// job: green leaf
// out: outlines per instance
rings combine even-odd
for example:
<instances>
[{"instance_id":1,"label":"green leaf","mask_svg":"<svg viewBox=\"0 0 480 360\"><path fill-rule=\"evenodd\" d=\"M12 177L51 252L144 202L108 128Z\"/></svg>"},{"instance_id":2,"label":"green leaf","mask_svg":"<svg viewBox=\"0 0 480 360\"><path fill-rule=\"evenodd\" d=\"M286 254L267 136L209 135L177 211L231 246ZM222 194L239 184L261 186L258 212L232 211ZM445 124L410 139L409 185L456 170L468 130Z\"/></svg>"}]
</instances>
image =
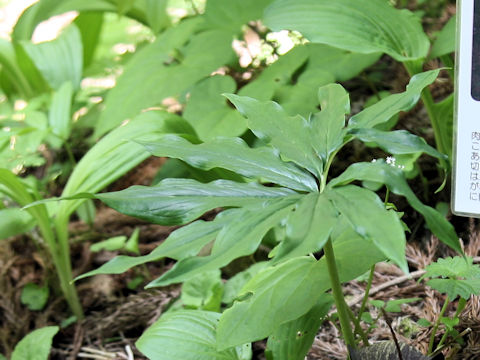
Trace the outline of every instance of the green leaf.
<instances>
[{"instance_id":1,"label":"green leaf","mask_svg":"<svg viewBox=\"0 0 480 360\"><path fill-rule=\"evenodd\" d=\"M169 134L154 142L138 141L151 153L156 156L166 156L181 159L197 169L210 170L217 167L230 170L249 178L260 178L283 186L302 191L315 191L317 187L316 181L309 173L304 171L293 164L282 161L274 150L265 147L250 149L241 138L220 138L198 145L193 145L181 137Z\"/></svg>"},{"instance_id":2,"label":"green leaf","mask_svg":"<svg viewBox=\"0 0 480 360\"><path fill-rule=\"evenodd\" d=\"M71 115L71 108L73 92L72 83L68 81L62 84L58 90L53 94L48 116L50 126L54 134L63 141L66 141L70 135L72 122Z\"/></svg>"},{"instance_id":3,"label":"green leaf","mask_svg":"<svg viewBox=\"0 0 480 360\"><path fill-rule=\"evenodd\" d=\"M233 93L236 89L236 84L233 78L229 76L221 76L217 75L206 79L198 83L192 88L188 102L182 115L192 126L198 135L200 140L207 141L220 136L238 136L244 133L247 128L245 123L245 119L235 110L228 106L225 98L220 94L227 93Z\"/></svg>"},{"instance_id":4,"label":"green leaf","mask_svg":"<svg viewBox=\"0 0 480 360\"><path fill-rule=\"evenodd\" d=\"M148 135L153 136L159 135L163 132L185 132L184 128L185 122L180 118L171 114L155 111L150 111L141 114L124 126L117 128L92 147L76 166L63 191L62 196L68 197L78 193L86 192L93 193L101 190L151 155L141 146L128 141L144 137ZM85 199L60 203L59 214L68 217Z\"/></svg>"},{"instance_id":5,"label":"green leaf","mask_svg":"<svg viewBox=\"0 0 480 360\"><path fill-rule=\"evenodd\" d=\"M270 263L264 261L253 264L245 270L236 274L225 283L223 297L222 302L226 304L232 304L237 297L240 291L247 282L260 271L267 267Z\"/></svg>"},{"instance_id":6,"label":"green leaf","mask_svg":"<svg viewBox=\"0 0 480 360\"><path fill-rule=\"evenodd\" d=\"M449 20L444 26L437 36L433 44L429 57L432 58L437 58L455 52L456 46L456 15L453 15Z\"/></svg>"},{"instance_id":7,"label":"green leaf","mask_svg":"<svg viewBox=\"0 0 480 360\"><path fill-rule=\"evenodd\" d=\"M103 13L97 12L87 12L85 13L80 13L77 17L74 22L80 32L82 41L83 53L83 65L84 69L88 68L92 63L96 50L100 41L100 35L102 30L103 22L104 18Z\"/></svg>"},{"instance_id":8,"label":"green leaf","mask_svg":"<svg viewBox=\"0 0 480 360\"><path fill-rule=\"evenodd\" d=\"M191 308L210 311L220 312L220 307L223 294L223 283L221 279L221 273L218 269L201 273L188 280L183 283L182 288L181 296L180 298L182 302L187 308Z\"/></svg>"},{"instance_id":9,"label":"green leaf","mask_svg":"<svg viewBox=\"0 0 480 360\"><path fill-rule=\"evenodd\" d=\"M233 260L240 257L252 254L258 247L262 239L268 231L279 223L285 218L292 209L298 198L293 196L284 198L274 199L258 204L243 208L234 221L226 225L219 233L213 247L210 255L201 257L192 257L183 259L176 263L172 269L147 285L147 288L159 286L163 286L184 281L192 277L191 275L204 271L220 268L227 265Z\"/></svg>"},{"instance_id":10,"label":"green leaf","mask_svg":"<svg viewBox=\"0 0 480 360\"><path fill-rule=\"evenodd\" d=\"M220 314L212 312L193 310L182 310L164 314L160 319L147 329L137 341L135 345L142 353L152 360L176 360L180 359L189 360L244 360L251 359L251 350L249 345L220 351L216 351L216 342L215 338L217 323Z\"/></svg>"},{"instance_id":11,"label":"green leaf","mask_svg":"<svg viewBox=\"0 0 480 360\"><path fill-rule=\"evenodd\" d=\"M293 161L298 165L307 169L312 173L320 177L322 173L323 164L321 159L316 156L312 143L311 126L310 122L300 116L290 117L276 102L261 102L249 97L242 97L231 94L226 96L235 106L248 120L247 125L257 137L270 144L279 151L283 160L288 161Z\"/></svg>"},{"instance_id":12,"label":"green leaf","mask_svg":"<svg viewBox=\"0 0 480 360\"><path fill-rule=\"evenodd\" d=\"M124 248L125 250L138 255L140 254L139 245L138 246L139 240L140 227L136 227L126 242Z\"/></svg>"},{"instance_id":13,"label":"green leaf","mask_svg":"<svg viewBox=\"0 0 480 360\"><path fill-rule=\"evenodd\" d=\"M292 259L261 271L249 281L238 295L238 300L227 310L222 315L219 325L217 338L219 349L262 339L269 336L282 324L296 319L309 311L326 290L330 289L330 282L326 263L324 257L317 262L313 257L302 257ZM385 260L385 256L372 244L361 241L361 237L348 226L337 226L337 230L332 236L334 249L340 281L344 282L352 280L370 269L373 264ZM257 314L264 314L260 319Z\"/></svg>"},{"instance_id":14,"label":"green leaf","mask_svg":"<svg viewBox=\"0 0 480 360\"><path fill-rule=\"evenodd\" d=\"M45 306L48 300L49 294L49 290L48 286L44 285L45 286L40 286L34 283L27 283L23 288L21 294L21 300L20 298L22 304L27 306L29 309L34 311L38 310L42 310Z\"/></svg>"},{"instance_id":15,"label":"green leaf","mask_svg":"<svg viewBox=\"0 0 480 360\"><path fill-rule=\"evenodd\" d=\"M345 115L350 112L350 106L349 95L341 85L335 84L331 84L320 88L318 92L319 101L321 108L321 112L314 114L311 120L312 124L312 134L314 141L312 142L317 154L322 158L323 163L327 163L332 153L342 145L343 141L342 131L345 126Z\"/></svg>"},{"instance_id":16,"label":"green leaf","mask_svg":"<svg viewBox=\"0 0 480 360\"><path fill-rule=\"evenodd\" d=\"M423 300L420 298L405 298L407 299L403 299L391 300L387 302L384 309L388 312L402 312L401 305L411 303L417 302Z\"/></svg>"},{"instance_id":17,"label":"green leaf","mask_svg":"<svg viewBox=\"0 0 480 360\"><path fill-rule=\"evenodd\" d=\"M59 326L51 326L38 329L33 331L22 339L16 346L12 354L11 360L47 360L49 356L52 340L55 335L59 330Z\"/></svg>"},{"instance_id":18,"label":"green leaf","mask_svg":"<svg viewBox=\"0 0 480 360\"><path fill-rule=\"evenodd\" d=\"M427 86L433 83L437 77L440 70L433 70L417 74L411 78L405 92L392 95L367 108L350 118L348 125L348 129L359 128L371 128L375 126L386 122L394 115L401 111L408 111L417 103L420 98L422 90Z\"/></svg>"},{"instance_id":19,"label":"green leaf","mask_svg":"<svg viewBox=\"0 0 480 360\"><path fill-rule=\"evenodd\" d=\"M165 225L185 224L197 218L207 211L219 207L238 207L261 203L269 199L280 198L295 194L292 190L281 188L274 188L262 186L255 183L244 184L225 180L218 180L208 184L204 184L193 180L185 179L167 179L152 187L138 186L133 186L121 191L108 193L97 194L96 197L109 206L122 213L133 216L155 223Z\"/></svg>"},{"instance_id":20,"label":"green leaf","mask_svg":"<svg viewBox=\"0 0 480 360\"><path fill-rule=\"evenodd\" d=\"M333 229L336 225L338 213L324 194L314 193L310 193L304 197L299 201L295 210L287 219L286 224L286 237L268 256L274 257L274 261L305 255L321 250L323 246L329 238Z\"/></svg>"},{"instance_id":21,"label":"green leaf","mask_svg":"<svg viewBox=\"0 0 480 360\"><path fill-rule=\"evenodd\" d=\"M26 211L22 210L18 208L7 208L5 209L0 209L0 239L5 239L9 237L17 235L30 231L34 225L34 222L30 214Z\"/></svg>"},{"instance_id":22,"label":"green leaf","mask_svg":"<svg viewBox=\"0 0 480 360\"><path fill-rule=\"evenodd\" d=\"M440 258L437 262L431 264L426 267L426 272L422 277L422 279L427 277L432 278L441 277L441 279L432 279L427 282L427 285L443 293L447 293L450 300L456 299L457 295L467 300L472 295L476 295L480 293L480 267L473 264L473 258L469 257L464 258L460 257L448 257L444 259Z\"/></svg>"},{"instance_id":23,"label":"green leaf","mask_svg":"<svg viewBox=\"0 0 480 360\"><path fill-rule=\"evenodd\" d=\"M108 94L105 101L105 109L100 118L95 133L96 137L100 136L114 127L120 125L123 121L136 115L142 110L162 103L163 99L170 97L178 97L197 82L230 61L234 55L231 47L232 35L218 30L210 30L195 34L202 22L200 17L184 21L178 25L167 30L157 37L155 42L146 46L134 55L119 78L117 84ZM177 52L177 57L172 59L171 54ZM132 92L132 88L137 90ZM207 47L209 51L205 51Z\"/></svg>"},{"instance_id":24,"label":"green leaf","mask_svg":"<svg viewBox=\"0 0 480 360\"><path fill-rule=\"evenodd\" d=\"M274 267L270 267L262 271L249 281L242 290L241 294L253 293L250 297L242 301L236 301L233 306L223 313L218 326L217 345L220 350L250 341L244 339L261 339L268 336L283 323L294 320L308 312L317 302L324 291L328 289L329 284L323 282L322 270L317 261L311 257L302 257L289 260ZM260 318L255 314L263 314Z\"/></svg>"},{"instance_id":25,"label":"green leaf","mask_svg":"<svg viewBox=\"0 0 480 360\"><path fill-rule=\"evenodd\" d=\"M418 17L406 10L397 10L384 0L371 0L365 3L356 1L344 0L331 1L327 0L277 0L265 10L264 23L274 31L287 30L296 30L300 32L308 39L313 42L321 43L358 53L367 53L384 52L399 61L413 60L426 57L429 49L430 43L420 24Z\"/></svg>"},{"instance_id":26,"label":"green leaf","mask_svg":"<svg viewBox=\"0 0 480 360\"><path fill-rule=\"evenodd\" d=\"M359 163L351 165L346 171L329 183L329 187L333 187L346 184L355 181L369 181L384 184L394 193L401 196L404 196L413 208L423 215L428 226L433 233L443 242L460 253L463 253L458 238L453 227L439 212L432 208L423 204L415 195L408 185L401 170L397 169L379 161L372 163Z\"/></svg>"},{"instance_id":27,"label":"green leaf","mask_svg":"<svg viewBox=\"0 0 480 360\"><path fill-rule=\"evenodd\" d=\"M260 20L263 13L264 8L274 0L232 0L228 1L218 0L209 0L206 5L205 14L206 21L209 26L213 28L217 28L223 31L233 33L240 32L242 26L251 21Z\"/></svg>"},{"instance_id":28,"label":"green leaf","mask_svg":"<svg viewBox=\"0 0 480 360\"><path fill-rule=\"evenodd\" d=\"M330 295L324 294L316 305L308 312L296 320L282 324L268 339L266 352L267 359L276 360L304 360L314 341L317 331L331 307L333 300Z\"/></svg>"},{"instance_id":29,"label":"green leaf","mask_svg":"<svg viewBox=\"0 0 480 360\"><path fill-rule=\"evenodd\" d=\"M408 273L408 265L405 258L406 241L404 231L396 212L386 210L385 206L379 197L372 191L352 185L347 185L342 187L338 187L326 193L327 197L331 200L335 207L347 220L356 233L361 236L364 240L371 242L389 259L396 263L404 272Z\"/></svg>"},{"instance_id":30,"label":"green leaf","mask_svg":"<svg viewBox=\"0 0 480 360\"><path fill-rule=\"evenodd\" d=\"M27 76L25 75L17 62L17 57L13 45L8 41L0 37L0 63L2 67L2 75L6 76L10 82L16 89L20 94L26 97L31 97L34 91L31 85Z\"/></svg>"},{"instance_id":31,"label":"green leaf","mask_svg":"<svg viewBox=\"0 0 480 360\"><path fill-rule=\"evenodd\" d=\"M454 94L452 94L440 102L436 103L433 108L437 121L439 128L439 138L436 140L441 144L437 144L437 147L440 148L445 149L446 155L450 158L452 158L453 145L454 113Z\"/></svg>"},{"instance_id":32,"label":"green leaf","mask_svg":"<svg viewBox=\"0 0 480 360\"><path fill-rule=\"evenodd\" d=\"M171 21L167 13L168 0L146 0L146 17L149 25L155 34L157 34L162 30L170 25Z\"/></svg>"},{"instance_id":33,"label":"green leaf","mask_svg":"<svg viewBox=\"0 0 480 360\"><path fill-rule=\"evenodd\" d=\"M27 41L23 41L20 43L24 50L30 57L42 75L51 87L56 90L60 88L65 82L70 81L75 89L79 89L83 68L83 51L81 35L77 27L73 23L65 29L57 39L51 41L38 44L33 44Z\"/></svg>"},{"instance_id":34,"label":"green leaf","mask_svg":"<svg viewBox=\"0 0 480 360\"><path fill-rule=\"evenodd\" d=\"M93 252L98 252L104 250L110 251L114 251L119 250L123 248L127 239L126 236L117 236L95 243L90 246L90 250Z\"/></svg>"},{"instance_id":35,"label":"green leaf","mask_svg":"<svg viewBox=\"0 0 480 360\"><path fill-rule=\"evenodd\" d=\"M390 131L381 131L374 128L366 129L352 129L349 133L364 142L372 142L388 153L396 155L407 154L412 154L420 152L425 153L433 157L435 157L443 161L447 160L446 156L427 144L424 139L404 130Z\"/></svg>"}]
</instances>

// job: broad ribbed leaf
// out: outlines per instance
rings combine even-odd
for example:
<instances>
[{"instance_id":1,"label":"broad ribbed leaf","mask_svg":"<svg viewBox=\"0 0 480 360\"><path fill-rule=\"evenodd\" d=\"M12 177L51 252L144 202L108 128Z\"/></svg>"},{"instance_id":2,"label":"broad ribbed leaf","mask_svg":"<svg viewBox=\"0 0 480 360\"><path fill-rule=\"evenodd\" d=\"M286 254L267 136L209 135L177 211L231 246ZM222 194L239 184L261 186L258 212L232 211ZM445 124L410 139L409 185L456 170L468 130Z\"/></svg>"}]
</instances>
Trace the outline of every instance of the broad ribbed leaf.
<instances>
[{"instance_id":1,"label":"broad ribbed leaf","mask_svg":"<svg viewBox=\"0 0 480 360\"><path fill-rule=\"evenodd\" d=\"M141 186L133 186L121 191L99 194L95 196L109 206L122 213L140 218L157 224L168 225L184 224L197 218L207 211L220 207L240 207L260 203L269 199L286 197L295 193L287 189L266 187L252 183L246 184L223 180L218 180L208 184L200 183L194 180L184 179L167 179L154 186L149 187Z\"/></svg>"},{"instance_id":2,"label":"broad ribbed leaf","mask_svg":"<svg viewBox=\"0 0 480 360\"><path fill-rule=\"evenodd\" d=\"M50 326L35 330L24 337L16 346L12 354L11 360L48 360L53 338L59 330L59 326Z\"/></svg>"},{"instance_id":3,"label":"broad ribbed leaf","mask_svg":"<svg viewBox=\"0 0 480 360\"><path fill-rule=\"evenodd\" d=\"M401 111L408 111L417 103L420 98L422 90L427 86L433 83L437 77L440 70L433 70L420 73L411 78L405 92L392 95L365 109L351 118L348 124L348 128L370 128L382 123L386 122L394 115Z\"/></svg>"},{"instance_id":4,"label":"broad ribbed leaf","mask_svg":"<svg viewBox=\"0 0 480 360\"><path fill-rule=\"evenodd\" d=\"M317 156L313 147L311 135L312 128L310 122L300 116L290 117L276 102L261 102L249 97L242 97L231 94L226 96L235 106L248 120L247 125L254 133L259 138L271 144L274 148L278 149L282 158L287 161L293 161L298 165L307 169L312 173L320 177L322 173L323 164L321 159Z\"/></svg>"},{"instance_id":5,"label":"broad ribbed leaf","mask_svg":"<svg viewBox=\"0 0 480 360\"><path fill-rule=\"evenodd\" d=\"M423 215L427 224L432 232L443 242L460 253L463 253L458 238L453 227L439 212L432 208L423 204L416 196L407 184L401 171L398 169L377 161L376 163L359 163L351 165L347 170L338 177L332 180L329 184L330 187L340 186L355 181L370 181L384 184L394 193L398 195L404 196L412 207Z\"/></svg>"},{"instance_id":6,"label":"broad ribbed leaf","mask_svg":"<svg viewBox=\"0 0 480 360\"><path fill-rule=\"evenodd\" d=\"M184 259L177 262L173 268L159 278L149 283L146 288L159 286L163 286L184 281L201 272L220 268L228 264L233 260L240 257L252 254L258 247L262 239L268 231L279 223L285 218L292 209L296 201L298 201L298 196L292 196L287 198L273 199L260 204L247 207L238 215L236 219L222 229L219 233L212 249L211 255L202 257L193 257Z\"/></svg>"},{"instance_id":7,"label":"broad ribbed leaf","mask_svg":"<svg viewBox=\"0 0 480 360\"><path fill-rule=\"evenodd\" d=\"M329 238L332 231L337 221L338 213L324 194L315 193L311 193L302 198L298 203L296 209L288 218L286 222L286 237L268 256L275 257L274 261L282 260L293 257L306 255L320 250Z\"/></svg>"},{"instance_id":8,"label":"broad ribbed leaf","mask_svg":"<svg viewBox=\"0 0 480 360\"><path fill-rule=\"evenodd\" d=\"M406 240L403 228L397 214L393 211L386 210L384 205L379 197L371 191L366 189L351 185L346 185L326 192L327 197L332 201L335 207L347 220L356 233L360 235L363 239L373 243L389 259L396 263L404 272L408 273L408 266L405 257Z\"/></svg>"},{"instance_id":9,"label":"broad ribbed leaf","mask_svg":"<svg viewBox=\"0 0 480 360\"><path fill-rule=\"evenodd\" d=\"M200 140L205 141L211 140L220 136L240 136L247 130L245 119L236 111L227 105L227 100L220 94L236 92L236 84L234 79L229 76L214 76L206 79L195 85L191 91L188 102L182 115L192 126L195 130Z\"/></svg>"},{"instance_id":10,"label":"broad ribbed leaf","mask_svg":"<svg viewBox=\"0 0 480 360\"><path fill-rule=\"evenodd\" d=\"M361 141L374 143L387 152L394 155L411 154L421 152L444 161L448 160L446 156L427 144L425 140L405 130L391 131L381 131L374 128L369 129L354 129L349 132L349 134L353 135Z\"/></svg>"},{"instance_id":11,"label":"broad ribbed leaf","mask_svg":"<svg viewBox=\"0 0 480 360\"><path fill-rule=\"evenodd\" d=\"M33 44L27 41L22 41L21 45L52 89L58 90L65 82L70 81L75 89L79 89L83 68L83 51L81 35L77 27L73 23L56 39L51 41L38 44Z\"/></svg>"},{"instance_id":12,"label":"broad ribbed leaf","mask_svg":"<svg viewBox=\"0 0 480 360\"><path fill-rule=\"evenodd\" d=\"M146 46L134 55L119 78L116 86L108 93L105 103L105 110L100 117L95 136L99 136L116 126L121 124L123 120L136 115L142 110L162 103L163 99L170 97L177 97L197 82L230 61L234 55L231 45L233 35L219 30L210 30L195 34L202 22L201 18L197 17L193 19L184 21L178 25L169 29L158 36L155 42ZM178 59L172 59L172 54L176 52L181 54Z\"/></svg>"},{"instance_id":13,"label":"broad ribbed leaf","mask_svg":"<svg viewBox=\"0 0 480 360\"><path fill-rule=\"evenodd\" d=\"M181 311L170 312L164 315L145 331L135 344L138 349L151 360L250 360L252 355L250 345L219 351L216 348L216 329L218 320L220 316L219 313L195 310L179 310Z\"/></svg>"},{"instance_id":14,"label":"broad ribbed leaf","mask_svg":"<svg viewBox=\"0 0 480 360\"><path fill-rule=\"evenodd\" d=\"M0 64L2 67L2 75L3 73L20 94L26 97L29 97L33 95L33 90L28 78L26 76L22 71L18 64L14 48L12 44L8 41L0 37Z\"/></svg>"},{"instance_id":15,"label":"broad ribbed leaf","mask_svg":"<svg viewBox=\"0 0 480 360\"><path fill-rule=\"evenodd\" d=\"M399 61L406 61L426 57L430 46L429 39L423 31L418 17L406 10L398 10L394 8L385 0L354 1L348 0L277 0L265 10L264 23L274 31L287 30L297 30L312 42L322 43L359 53L368 53L383 52L388 54Z\"/></svg>"},{"instance_id":16,"label":"broad ribbed leaf","mask_svg":"<svg viewBox=\"0 0 480 360\"><path fill-rule=\"evenodd\" d=\"M139 141L148 151L156 156L164 156L181 159L197 169L210 170L217 167L230 170L249 178L258 178L300 191L314 191L318 188L315 179L307 172L302 170L293 164L282 161L273 149L267 147L249 148L241 138L220 138L198 145L192 144L181 137L173 135L165 135L154 142Z\"/></svg>"},{"instance_id":17,"label":"broad ribbed leaf","mask_svg":"<svg viewBox=\"0 0 480 360\"><path fill-rule=\"evenodd\" d=\"M164 242L147 255L134 257L130 256L118 256L112 259L97 269L78 276L75 280L99 274L120 274L135 266L167 257L179 260L195 256L205 245L214 240L222 228L227 224L238 218L242 214L242 209L232 209L221 212L213 221L207 222L199 220L173 231Z\"/></svg>"},{"instance_id":18,"label":"broad ribbed leaf","mask_svg":"<svg viewBox=\"0 0 480 360\"><path fill-rule=\"evenodd\" d=\"M307 313L295 320L283 324L278 327L273 334L269 336L265 353L268 360L303 360L310 349L320 326L332 305L333 299L330 295L324 294L316 305Z\"/></svg>"}]
</instances>

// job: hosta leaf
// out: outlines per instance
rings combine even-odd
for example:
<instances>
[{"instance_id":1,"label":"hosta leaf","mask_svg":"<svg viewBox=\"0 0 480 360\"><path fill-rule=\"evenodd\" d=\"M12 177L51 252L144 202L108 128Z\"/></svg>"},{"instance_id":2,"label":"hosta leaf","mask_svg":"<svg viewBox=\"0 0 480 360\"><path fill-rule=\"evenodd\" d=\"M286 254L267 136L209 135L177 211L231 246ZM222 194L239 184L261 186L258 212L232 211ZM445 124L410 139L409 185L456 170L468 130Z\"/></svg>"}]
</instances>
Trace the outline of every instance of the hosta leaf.
<instances>
[{"instance_id":1,"label":"hosta leaf","mask_svg":"<svg viewBox=\"0 0 480 360\"><path fill-rule=\"evenodd\" d=\"M227 105L227 100L220 94L227 93L233 93L236 89L236 84L233 78L229 76L214 76L206 79L195 85L191 91L189 99L182 116L192 125L198 135L200 140L207 141L220 136L238 136L243 134L247 128L244 118L236 111Z\"/></svg>"},{"instance_id":2,"label":"hosta leaf","mask_svg":"<svg viewBox=\"0 0 480 360\"><path fill-rule=\"evenodd\" d=\"M166 225L184 224L197 218L207 211L219 207L239 207L262 202L269 199L286 197L295 193L287 189L266 187L253 183L245 184L224 180L220 180L207 184L200 183L194 180L184 179L167 179L154 186L149 187L141 186L133 186L125 190L94 195L98 199L120 212L159 224Z\"/></svg>"},{"instance_id":3,"label":"hosta leaf","mask_svg":"<svg viewBox=\"0 0 480 360\"><path fill-rule=\"evenodd\" d=\"M349 134L353 135L360 140L364 142L372 142L376 144L385 151L391 154L399 155L404 154L411 154L421 152L437 158L443 161L446 161L446 156L427 144L425 140L407 131L402 130L394 131L381 131L374 128L366 129L352 129Z\"/></svg>"},{"instance_id":4,"label":"hosta leaf","mask_svg":"<svg viewBox=\"0 0 480 360\"><path fill-rule=\"evenodd\" d=\"M159 278L149 283L146 288L159 286L163 286L184 281L190 278L195 274L201 272L220 268L228 264L234 259L251 254L257 249L262 239L268 231L286 217L293 207L299 197L293 197L287 198L273 199L262 204L251 206L243 210L234 221L224 227L218 235L213 247L210 255L202 257L193 257L184 259L177 262L173 268Z\"/></svg>"},{"instance_id":5,"label":"hosta leaf","mask_svg":"<svg viewBox=\"0 0 480 360\"><path fill-rule=\"evenodd\" d=\"M439 70L433 70L420 73L411 78L405 92L392 95L379 101L375 104L365 109L361 112L353 116L349 121L348 128L370 128L382 123L386 122L394 115L401 111L406 111L412 108L417 103L420 98L422 90L427 86L433 83L438 76Z\"/></svg>"},{"instance_id":6,"label":"hosta leaf","mask_svg":"<svg viewBox=\"0 0 480 360\"><path fill-rule=\"evenodd\" d=\"M325 194L333 203L335 207L347 220L356 233L360 235L364 240L371 241L389 259L396 263L403 271L408 273L408 266L405 257L406 240L403 228L396 213L385 209L385 205L375 193L369 190L355 186L349 185L341 187L334 188L333 191L329 191Z\"/></svg>"},{"instance_id":7,"label":"hosta leaf","mask_svg":"<svg viewBox=\"0 0 480 360\"><path fill-rule=\"evenodd\" d=\"M240 209L232 209L224 211L218 215L213 221L207 222L199 220L173 231L164 242L147 255L134 257L130 256L118 256L112 259L97 269L78 276L75 280L99 274L120 274L135 266L167 257L179 260L197 255L198 253L205 245L214 240L222 228L227 224L237 219L242 210Z\"/></svg>"},{"instance_id":8,"label":"hosta leaf","mask_svg":"<svg viewBox=\"0 0 480 360\"><path fill-rule=\"evenodd\" d=\"M220 314L213 312L194 310L181 310L165 314L144 332L135 344L138 349L151 360L176 360L180 359L189 360L247 360L251 359L251 350L249 345L220 351L216 351L216 327Z\"/></svg>"},{"instance_id":9,"label":"hosta leaf","mask_svg":"<svg viewBox=\"0 0 480 360\"><path fill-rule=\"evenodd\" d=\"M154 142L139 141L151 154L158 156L166 156L180 159L197 168L208 170L218 167L230 170L249 178L260 178L283 186L302 191L314 191L318 188L315 179L307 172L302 170L293 164L282 161L272 149L265 147L250 149L241 138L219 138L199 145L195 145L178 136L172 135L165 135L160 139Z\"/></svg>"},{"instance_id":10,"label":"hosta leaf","mask_svg":"<svg viewBox=\"0 0 480 360\"><path fill-rule=\"evenodd\" d=\"M220 320L217 337L219 349L262 339L272 334L281 324L294 320L308 312L325 291L331 287L326 263L324 257L317 262L313 257L301 257L292 259L261 271L250 280L242 290L233 306L224 312ZM385 256L372 244L364 242L349 226L335 234L333 246L336 256L336 261L341 282L349 281L363 274L375 263L385 260ZM264 314L259 319L258 314Z\"/></svg>"},{"instance_id":11,"label":"hosta leaf","mask_svg":"<svg viewBox=\"0 0 480 360\"><path fill-rule=\"evenodd\" d=\"M384 163L378 161L375 163L359 163L351 165L347 170L338 177L332 180L329 184L330 187L346 184L355 181L370 181L384 184L394 193L398 195L404 196L412 207L423 215L427 224L432 232L443 242L460 253L463 253L458 238L453 227L439 212L432 208L423 204L415 195L408 185L401 171Z\"/></svg>"},{"instance_id":12,"label":"hosta leaf","mask_svg":"<svg viewBox=\"0 0 480 360\"><path fill-rule=\"evenodd\" d=\"M287 30L297 30L312 42L322 43L359 53L368 53L383 52L388 54L399 61L411 60L426 57L430 46L429 39L423 31L418 17L406 10L398 10L394 8L385 0L373 0L366 2L343 0L332 1L326 0L278 0L273 3L265 10L264 23L274 31Z\"/></svg>"},{"instance_id":13,"label":"hosta leaf","mask_svg":"<svg viewBox=\"0 0 480 360\"><path fill-rule=\"evenodd\" d=\"M162 103L162 100L168 97L177 97L197 82L230 61L234 55L231 45L233 35L219 30L210 30L195 34L202 22L200 17L184 21L178 25L167 30L157 37L155 42L146 46L134 55L126 67L124 73L119 77L117 85L109 92L105 101L105 110L100 117L95 136L99 136L116 126L121 124L123 120L136 115L142 110ZM172 59L171 54L176 52L180 54L179 59ZM206 47L210 51L205 51ZM137 90L132 92L132 88Z\"/></svg>"},{"instance_id":14,"label":"hosta leaf","mask_svg":"<svg viewBox=\"0 0 480 360\"><path fill-rule=\"evenodd\" d=\"M268 360L303 360L310 349L320 326L328 312L333 302L331 295L324 294L316 305L308 312L298 319L283 324L278 327L273 334L268 337L267 348L265 352Z\"/></svg>"},{"instance_id":15,"label":"hosta leaf","mask_svg":"<svg viewBox=\"0 0 480 360\"><path fill-rule=\"evenodd\" d=\"M50 326L35 330L24 337L16 346L12 354L11 360L48 360L53 338L59 330L59 326Z\"/></svg>"},{"instance_id":16,"label":"hosta leaf","mask_svg":"<svg viewBox=\"0 0 480 360\"><path fill-rule=\"evenodd\" d=\"M21 44L34 63L50 86L55 90L60 88L65 82L70 81L75 89L79 89L83 68L83 51L81 35L77 27L73 24L66 28L57 39L51 41L38 44L33 44L27 41L22 41Z\"/></svg>"},{"instance_id":17,"label":"hosta leaf","mask_svg":"<svg viewBox=\"0 0 480 360\"><path fill-rule=\"evenodd\" d=\"M326 164L330 155L342 145L343 139L342 133L345 126L345 115L350 112L350 106L349 95L341 85L335 84L331 84L320 88L318 92L319 101L321 108L321 112L314 114L311 120L312 126L313 146L318 154L322 159Z\"/></svg>"},{"instance_id":18,"label":"hosta leaf","mask_svg":"<svg viewBox=\"0 0 480 360\"><path fill-rule=\"evenodd\" d=\"M320 250L328 239L337 221L338 213L324 194L315 193L311 193L302 198L298 203L294 212L290 214L286 222L286 237L268 256L275 257L275 261L282 260L293 257L309 254Z\"/></svg>"},{"instance_id":19,"label":"hosta leaf","mask_svg":"<svg viewBox=\"0 0 480 360\"><path fill-rule=\"evenodd\" d=\"M244 116L247 117L247 125L254 133L259 138L271 144L274 148L278 149L282 158L286 161L292 161L308 170L319 177L322 173L323 164L321 159L316 156L315 151L312 145L311 132L311 126L310 122L300 116L290 117L276 102L261 102L249 97L242 97L231 94L226 96Z\"/></svg>"}]
</instances>

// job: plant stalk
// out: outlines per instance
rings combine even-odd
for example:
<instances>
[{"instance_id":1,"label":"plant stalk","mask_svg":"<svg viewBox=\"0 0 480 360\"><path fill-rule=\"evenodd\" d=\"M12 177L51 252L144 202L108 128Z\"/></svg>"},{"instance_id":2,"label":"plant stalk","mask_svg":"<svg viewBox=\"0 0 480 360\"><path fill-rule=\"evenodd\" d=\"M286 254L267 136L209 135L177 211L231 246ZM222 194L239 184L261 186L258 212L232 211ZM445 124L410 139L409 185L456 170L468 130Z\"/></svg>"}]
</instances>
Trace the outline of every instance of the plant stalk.
<instances>
[{"instance_id":1,"label":"plant stalk","mask_svg":"<svg viewBox=\"0 0 480 360\"><path fill-rule=\"evenodd\" d=\"M356 347L353 333L351 327L349 318L348 307L345 301L338 274L334 252L331 239L329 239L324 247L324 253L327 264L329 276L331 283L333 296L339 317L342 332L346 345L354 348Z\"/></svg>"},{"instance_id":2,"label":"plant stalk","mask_svg":"<svg viewBox=\"0 0 480 360\"><path fill-rule=\"evenodd\" d=\"M431 354L433 351L433 347L436 333L440 324L442 318L447 308L450 301L448 295L435 323L430 337L428 350L428 354Z\"/></svg>"}]
</instances>

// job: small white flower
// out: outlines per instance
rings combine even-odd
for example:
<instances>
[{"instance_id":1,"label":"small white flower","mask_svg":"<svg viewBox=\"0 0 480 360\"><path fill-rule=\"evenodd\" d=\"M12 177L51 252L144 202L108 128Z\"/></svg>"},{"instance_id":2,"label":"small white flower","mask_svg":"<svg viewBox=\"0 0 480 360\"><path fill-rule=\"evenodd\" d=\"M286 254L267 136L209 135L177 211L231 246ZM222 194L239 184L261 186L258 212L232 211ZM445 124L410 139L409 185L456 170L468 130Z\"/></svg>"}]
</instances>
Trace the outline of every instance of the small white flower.
<instances>
[{"instance_id":1,"label":"small white flower","mask_svg":"<svg viewBox=\"0 0 480 360\"><path fill-rule=\"evenodd\" d=\"M386 159L386 163L391 165L394 166L395 166L396 159L394 157L390 156L389 155Z\"/></svg>"}]
</instances>

